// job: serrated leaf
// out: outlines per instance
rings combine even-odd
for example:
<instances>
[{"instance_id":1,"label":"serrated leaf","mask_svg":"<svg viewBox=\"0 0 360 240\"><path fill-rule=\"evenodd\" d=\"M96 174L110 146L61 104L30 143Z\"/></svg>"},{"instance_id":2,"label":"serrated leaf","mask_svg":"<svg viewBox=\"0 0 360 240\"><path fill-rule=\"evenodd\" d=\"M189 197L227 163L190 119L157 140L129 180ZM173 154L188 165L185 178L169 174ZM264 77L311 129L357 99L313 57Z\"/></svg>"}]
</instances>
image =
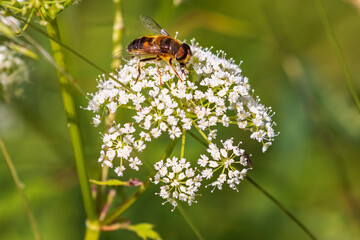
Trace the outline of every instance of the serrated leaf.
<instances>
[{"instance_id":1,"label":"serrated leaf","mask_svg":"<svg viewBox=\"0 0 360 240\"><path fill-rule=\"evenodd\" d=\"M132 179L128 181L122 181L115 179L110 179L106 181L99 181L90 179L89 181L97 185L117 186L137 186L141 185L141 182L136 184L134 184L134 180L135 182L137 181Z\"/></svg>"},{"instance_id":2,"label":"serrated leaf","mask_svg":"<svg viewBox=\"0 0 360 240\"><path fill-rule=\"evenodd\" d=\"M127 230L133 231L140 237L145 240L148 239L153 239L160 240L161 238L159 234L155 231L153 229L154 225L153 224L145 223L140 223L140 224L128 226Z\"/></svg>"}]
</instances>

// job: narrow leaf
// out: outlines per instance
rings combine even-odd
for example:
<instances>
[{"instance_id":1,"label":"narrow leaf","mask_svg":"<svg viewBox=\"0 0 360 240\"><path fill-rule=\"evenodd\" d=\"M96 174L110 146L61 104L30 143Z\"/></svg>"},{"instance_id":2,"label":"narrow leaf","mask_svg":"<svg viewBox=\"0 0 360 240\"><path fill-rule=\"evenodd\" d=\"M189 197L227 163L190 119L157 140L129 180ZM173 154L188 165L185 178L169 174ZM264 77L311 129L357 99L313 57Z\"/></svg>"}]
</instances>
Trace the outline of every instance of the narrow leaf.
<instances>
[{"instance_id":1,"label":"narrow leaf","mask_svg":"<svg viewBox=\"0 0 360 240\"><path fill-rule=\"evenodd\" d=\"M37 54L28 48L25 47L17 44L11 43L9 43L8 46L15 51L23 55L27 56L36 60L39 58Z\"/></svg>"},{"instance_id":2,"label":"narrow leaf","mask_svg":"<svg viewBox=\"0 0 360 240\"><path fill-rule=\"evenodd\" d=\"M6 37L13 38L15 35L13 31L6 25L4 23L0 22L0 33L4 34Z\"/></svg>"}]
</instances>

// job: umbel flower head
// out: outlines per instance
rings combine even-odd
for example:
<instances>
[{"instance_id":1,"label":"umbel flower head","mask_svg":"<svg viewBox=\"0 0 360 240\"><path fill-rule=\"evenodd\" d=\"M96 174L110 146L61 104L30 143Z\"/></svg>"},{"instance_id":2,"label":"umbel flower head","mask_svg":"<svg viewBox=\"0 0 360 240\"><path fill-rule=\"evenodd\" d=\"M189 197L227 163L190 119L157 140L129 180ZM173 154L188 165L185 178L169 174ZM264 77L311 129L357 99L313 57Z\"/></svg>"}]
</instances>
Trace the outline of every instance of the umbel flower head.
<instances>
[{"instance_id":1,"label":"umbel flower head","mask_svg":"<svg viewBox=\"0 0 360 240\"><path fill-rule=\"evenodd\" d=\"M226 60L224 52L219 52L215 55L208 48L203 49L192 41L191 50L193 54L188 65L189 72L187 76L178 71L184 81L180 81L170 67L166 64L160 67L162 84L159 83L160 75L154 63L148 63L141 68L141 75L139 81L135 83L138 73L138 58L133 58L110 78L103 75L98 79L98 91L91 96L87 110L93 111L96 115L93 119L94 126L100 125L102 119L101 112L114 113L124 108L132 110L132 121L120 124L114 122L108 133L103 134L103 143L99 161L104 165L113 168L120 177L125 169L124 162L134 157L135 153L145 150L148 142L153 141L163 135L171 139L178 138L190 131L194 133L198 132L208 144L208 150L204 148L198 159L190 159L185 164L185 159L167 159L165 164L161 161L155 164L155 168L158 172L152 182L162 185L159 195L176 207L178 200L193 203L196 191L198 191L201 181L210 181L210 185L221 190L224 183L237 191L237 186L244 177L249 169L247 155L244 150L239 148L239 144L234 144L233 138L222 140L220 134L222 129L232 126L237 137L244 131L250 131L250 138L262 144L262 151L265 152L272 143L276 135L273 128L275 124L272 120L273 111L261 104L258 97L253 98L253 91L250 86L248 78L244 77L241 69L232 59ZM199 174L186 175L179 172L190 170L190 162ZM183 164L178 171L173 170L179 165ZM219 149L217 146L220 141L222 145ZM180 68L175 62L175 68ZM188 180L191 184L185 185Z\"/></svg>"},{"instance_id":2,"label":"umbel flower head","mask_svg":"<svg viewBox=\"0 0 360 240\"><path fill-rule=\"evenodd\" d=\"M28 81L28 70L25 63L18 55L15 51L5 46L0 46L0 96L9 102L12 96L19 96L23 93L23 88L21 87L22 83Z\"/></svg>"},{"instance_id":3,"label":"umbel flower head","mask_svg":"<svg viewBox=\"0 0 360 240\"><path fill-rule=\"evenodd\" d=\"M153 179L153 183L156 184L162 182L163 186L160 187L160 193L156 194L164 199L175 207L178 205L177 200L187 202L190 206L195 200L195 194L198 190L201 184L202 179L200 174L196 174L196 168L194 169L190 168L190 162L187 162L185 158L180 159L173 157L172 159L168 158L165 163L161 160L154 165L155 169L158 171Z\"/></svg>"},{"instance_id":4,"label":"umbel flower head","mask_svg":"<svg viewBox=\"0 0 360 240\"><path fill-rule=\"evenodd\" d=\"M24 17L28 17L37 16L41 18L40 24L46 25L50 19L55 19L56 16L66 8L74 3L80 2L80 0L56 0L40 1L36 0L36 1L32 0L28 1L24 0L1 0L0 5L2 7L1 14L9 14L9 12L12 14L20 14ZM33 14L35 12L38 14Z\"/></svg>"}]
</instances>

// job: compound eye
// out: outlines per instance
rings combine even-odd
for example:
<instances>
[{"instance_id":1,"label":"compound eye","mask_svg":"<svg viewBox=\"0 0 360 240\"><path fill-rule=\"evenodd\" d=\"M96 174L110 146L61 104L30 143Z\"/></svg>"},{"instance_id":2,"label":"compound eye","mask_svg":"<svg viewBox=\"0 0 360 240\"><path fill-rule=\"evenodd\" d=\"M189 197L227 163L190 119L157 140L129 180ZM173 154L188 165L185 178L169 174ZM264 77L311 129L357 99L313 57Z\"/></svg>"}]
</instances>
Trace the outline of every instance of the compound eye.
<instances>
[{"instance_id":1,"label":"compound eye","mask_svg":"<svg viewBox=\"0 0 360 240\"><path fill-rule=\"evenodd\" d=\"M186 56L186 52L185 49L181 46L176 54L176 59L179 61L183 60L183 58L184 60Z\"/></svg>"}]
</instances>

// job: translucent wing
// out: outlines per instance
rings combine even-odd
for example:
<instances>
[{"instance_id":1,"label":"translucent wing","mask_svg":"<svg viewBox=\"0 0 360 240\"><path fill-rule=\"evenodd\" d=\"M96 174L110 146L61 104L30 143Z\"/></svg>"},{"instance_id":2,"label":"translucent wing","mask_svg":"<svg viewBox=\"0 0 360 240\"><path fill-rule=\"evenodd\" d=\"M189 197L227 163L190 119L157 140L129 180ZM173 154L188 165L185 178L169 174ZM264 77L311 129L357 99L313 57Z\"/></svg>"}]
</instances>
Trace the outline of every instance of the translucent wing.
<instances>
[{"instance_id":1,"label":"translucent wing","mask_svg":"<svg viewBox=\"0 0 360 240\"><path fill-rule=\"evenodd\" d=\"M169 36L169 34L161 27L151 18L147 16L141 15L140 14L140 19L142 23L145 27L146 28L152 32L156 34L164 35L165 36Z\"/></svg>"},{"instance_id":2,"label":"translucent wing","mask_svg":"<svg viewBox=\"0 0 360 240\"><path fill-rule=\"evenodd\" d=\"M136 56L144 57L147 56L153 56L153 55L146 52L141 51L137 52L132 52L130 53L125 50L121 50L112 54L112 58L116 59L129 60Z\"/></svg>"}]
</instances>

